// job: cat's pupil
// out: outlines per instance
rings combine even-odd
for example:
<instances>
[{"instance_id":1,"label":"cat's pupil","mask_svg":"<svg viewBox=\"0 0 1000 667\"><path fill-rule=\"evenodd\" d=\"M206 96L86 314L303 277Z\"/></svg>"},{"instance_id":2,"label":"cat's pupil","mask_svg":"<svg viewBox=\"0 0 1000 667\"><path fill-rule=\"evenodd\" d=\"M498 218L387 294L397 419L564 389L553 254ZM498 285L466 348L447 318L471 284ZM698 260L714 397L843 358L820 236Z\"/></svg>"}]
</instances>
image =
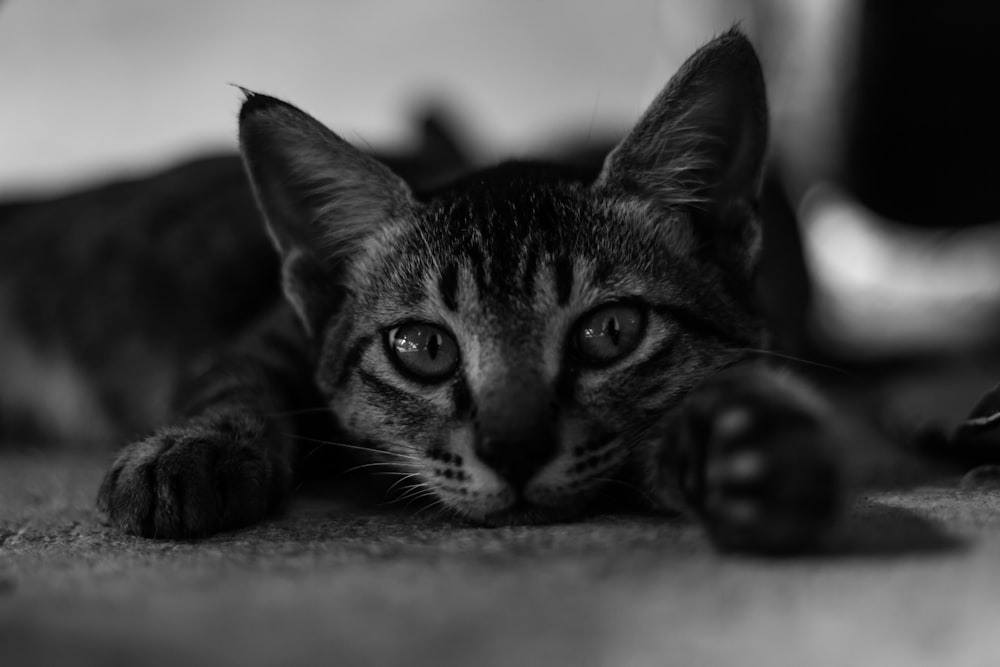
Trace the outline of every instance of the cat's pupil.
<instances>
[{"instance_id":1,"label":"cat's pupil","mask_svg":"<svg viewBox=\"0 0 1000 667\"><path fill-rule=\"evenodd\" d=\"M442 344L440 334L433 334L429 339L427 343L427 351L431 360L436 360Z\"/></svg>"},{"instance_id":2,"label":"cat's pupil","mask_svg":"<svg viewBox=\"0 0 1000 667\"><path fill-rule=\"evenodd\" d=\"M619 322L617 316L611 316L605 321L604 334L610 337L612 342L616 346L618 346L621 331Z\"/></svg>"}]
</instances>

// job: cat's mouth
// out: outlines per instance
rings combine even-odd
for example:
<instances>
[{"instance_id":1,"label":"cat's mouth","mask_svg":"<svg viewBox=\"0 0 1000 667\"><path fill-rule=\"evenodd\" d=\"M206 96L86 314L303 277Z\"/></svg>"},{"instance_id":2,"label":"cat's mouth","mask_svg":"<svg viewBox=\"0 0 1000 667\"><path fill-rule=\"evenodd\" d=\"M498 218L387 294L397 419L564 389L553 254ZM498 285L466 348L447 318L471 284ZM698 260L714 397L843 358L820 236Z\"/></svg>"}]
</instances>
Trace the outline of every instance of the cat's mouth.
<instances>
[{"instance_id":1,"label":"cat's mouth","mask_svg":"<svg viewBox=\"0 0 1000 667\"><path fill-rule=\"evenodd\" d=\"M465 522L482 526L532 525L559 523L577 519L608 494L628 453L621 448L621 435L608 435L595 439L554 461L544 470L526 482L506 480L474 460L456 461L454 456L434 458L436 466L443 468L445 472L436 471L429 484L434 490L435 502Z\"/></svg>"},{"instance_id":2,"label":"cat's mouth","mask_svg":"<svg viewBox=\"0 0 1000 667\"><path fill-rule=\"evenodd\" d=\"M511 503L505 506L478 512L463 512L460 507L457 512L464 515L467 521L483 526L496 527L515 525L537 525L570 522L579 519L604 497L605 488L603 484L590 487L587 492L553 497L537 498L518 490Z\"/></svg>"},{"instance_id":3,"label":"cat's mouth","mask_svg":"<svg viewBox=\"0 0 1000 667\"><path fill-rule=\"evenodd\" d=\"M540 525L566 522L578 518L582 512L582 506L563 506L557 507L543 506L530 502L520 497L515 503L504 509L488 513L479 517L468 519L474 523L489 527L500 527L514 525Z\"/></svg>"}]
</instances>

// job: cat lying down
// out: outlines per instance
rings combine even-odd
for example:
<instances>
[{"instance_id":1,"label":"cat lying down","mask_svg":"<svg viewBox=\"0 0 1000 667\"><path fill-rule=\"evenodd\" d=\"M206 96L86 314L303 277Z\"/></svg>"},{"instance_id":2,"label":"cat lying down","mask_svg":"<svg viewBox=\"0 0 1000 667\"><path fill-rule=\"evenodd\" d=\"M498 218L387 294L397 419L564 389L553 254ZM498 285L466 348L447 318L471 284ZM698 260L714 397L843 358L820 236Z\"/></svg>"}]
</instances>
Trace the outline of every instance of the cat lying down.
<instances>
[{"instance_id":1,"label":"cat lying down","mask_svg":"<svg viewBox=\"0 0 1000 667\"><path fill-rule=\"evenodd\" d=\"M219 176L207 162L198 186L180 200L168 177L145 199L110 202L88 227L65 232L52 220L4 226L7 294L21 294L24 258L35 245L52 268L45 280L71 286L58 298L4 304L16 312L0 336L0 347L61 318L73 321L72 342L35 338L31 350L57 350L48 359L86 358L88 363L57 366L80 387L99 386L100 407L69 396L52 407L54 424L71 435L86 416L91 434L154 431L122 448L101 485L97 503L110 524L129 533L159 538L199 537L257 522L286 501L303 459L296 452L321 441L365 452L377 470L397 474L400 488L477 524L563 521L583 516L624 487L649 509L693 513L721 549L769 553L806 550L822 542L852 490L865 482L865 461L891 449L877 435L847 418L809 385L758 354L769 340L752 290L761 242L757 204L768 129L764 81L749 40L734 29L709 43L688 60L595 173L550 164L514 162L475 172L436 190L416 192L399 176L292 105L248 91L238 120L242 158L268 233L258 224L245 180ZM34 396L13 382L52 368L22 364L0 393L5 402ZM153 205L169 193L174 206L158 209ZM0 358L14 359L11 343Z\"/></svg>"}]
</instances>

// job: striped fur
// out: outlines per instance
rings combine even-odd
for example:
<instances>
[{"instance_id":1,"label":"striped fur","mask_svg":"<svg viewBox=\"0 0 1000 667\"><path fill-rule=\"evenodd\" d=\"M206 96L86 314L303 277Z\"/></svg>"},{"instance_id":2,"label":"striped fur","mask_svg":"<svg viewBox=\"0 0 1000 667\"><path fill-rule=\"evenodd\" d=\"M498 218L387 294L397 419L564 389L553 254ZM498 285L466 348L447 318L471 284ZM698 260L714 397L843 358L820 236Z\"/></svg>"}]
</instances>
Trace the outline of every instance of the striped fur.
<instances>
[{"instance_id":1,"label":"striped fur","mask_svg":"<svg viewBox=\"0 0 1000 667\"><path fill-rule=\"evenodd\" d=\"M191 377L180 392L173 424L122 450L101 487L100 505L112 522L130 532L156 536L202 535L255 521L285 499L302 430L291 416L323 404L338 426L321 437L368 450L397 473L406 490L483 524L558 519L577 515L620 488L634 488L656 507L685 506L704 517L721 545L772 550L806 544L827 524L836 488L818 485L818 500L801 513L769 503L769 496L706 486L706 473L717 468L755 472L770 450L753 450L753 462L729 465L748 456L743 445L763 442L756 414L775 410L799 429L821 423L825 405L804 399L796 382L779 381L768 367L739 365L746 350L765 344L763 326L751 294L760 241L756 202L767 130L763 85L757 60L746 38L733 30L694 54L597 173L531 162L513 162L477 172L436 191L417 193L381 163L352 147L305 113L275 98L249 93L240 118L241 149L251 183L281 260L287 304ZM801 468L822 481L835 476L822 450L806 448ZM441 375L420 374L399 355L413 354L444 369ZM720 386L734 386L734 404L718 399ZM586 346L592 339L611 354L599 358ZM726 428L704 427L706 409ZM813 496L793 484L792 502ZM769 420L779 443L783 420ZM747 531L748 511L761 527Z\"/></svg>"},{"instance_id":2,"label":"striped fur","mask_svg":"<svg viewBox=\"0 0 1000 667\"><path fill-rule=\"evenodd\" d=\"M343 324L335 325L328 337L317 377L333 408L354 437L377 442L400 453L443 450L465 462L467 481L464 489L434 460L414 464L414 470L438 489L448 506L481 520L508 508L512 491L473 455L477 413L506 398L504 388L536 392L552 403L558 443L556 455L524 491L525 501L548 508L579 509L584 499L604 486L623 465L636 434L649 426L707 374L735 360L731 350L760 344L760 324L735 295L720 294L712 279L712 269L664 246L659 230L629 216L630 207L587 186L569 174L538 165L510 164L479 174L431 196L402 232L364 258L348 279L353 296ZM597 305L633 299L647 311L646 335L633 354L606 369L586 369L574 356L572 337L578 319ZM438 323L454 335L463 354L459 372L446 384L425 385L400 374L386 352L382 332L395 323L414 320ZM667 226L688 224L678 215L661 223Z\"/></svg>"}]
</instances>

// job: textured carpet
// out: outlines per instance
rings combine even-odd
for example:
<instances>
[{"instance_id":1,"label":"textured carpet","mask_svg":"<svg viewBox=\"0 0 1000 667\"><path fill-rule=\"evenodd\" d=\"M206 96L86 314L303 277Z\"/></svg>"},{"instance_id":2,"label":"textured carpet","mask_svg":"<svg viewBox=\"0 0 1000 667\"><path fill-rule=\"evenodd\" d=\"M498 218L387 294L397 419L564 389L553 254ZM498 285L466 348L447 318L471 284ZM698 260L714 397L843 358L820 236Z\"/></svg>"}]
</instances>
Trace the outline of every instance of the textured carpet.
<instances>
[{"instance_id":1,"label":"textured carpet","mask_svg":"<svg viewBox=\"0 0 1000 667\"><path fill-rule=\"evenodd\" d=\"M375 665L661 665L687 667L722 665L1000 665L1000 493L939 487L860 500L827 553L804 559L769 561L715 555L696 526L677 520L637 516L605 516L562 526L479 529L452 524L434 516L345 507L331 500L309 499L292 506L287 515L261 526L199 542L159 542L123 536L101 525L93 510L93 496L105 462L99 457L72 457L41 452L0 454L0 665Z\"/></svg>"}]
</instances>

